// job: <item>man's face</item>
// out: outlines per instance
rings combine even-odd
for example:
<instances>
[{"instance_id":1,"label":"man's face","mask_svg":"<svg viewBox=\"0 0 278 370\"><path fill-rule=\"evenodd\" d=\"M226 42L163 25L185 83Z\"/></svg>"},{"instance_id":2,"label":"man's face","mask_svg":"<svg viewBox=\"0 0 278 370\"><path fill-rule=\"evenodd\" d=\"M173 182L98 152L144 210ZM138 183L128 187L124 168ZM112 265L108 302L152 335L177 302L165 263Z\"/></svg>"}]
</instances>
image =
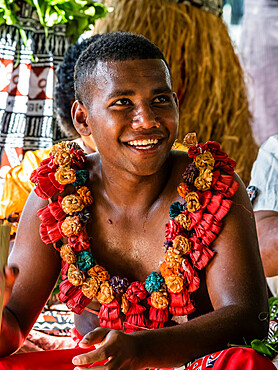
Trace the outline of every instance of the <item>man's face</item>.
<instances>
[{"instance_id":1,"label":"man's face","mask_svg":"<svg viewBox=\"0 0 278 370\"><path fill-rule=\"evenodd\" d=\"M158 59L148 59L144 60L133 60L112 62L99 62L96 67L86 90L90 92L84 103L87 117L86 122L92 134L101 157L103 165L109 165L139 176L151 175L157 172L165 162L177 134L178 126L178 105L176 96L172 91L170 74L164 62Z\"/></svg>"}]
</instances>

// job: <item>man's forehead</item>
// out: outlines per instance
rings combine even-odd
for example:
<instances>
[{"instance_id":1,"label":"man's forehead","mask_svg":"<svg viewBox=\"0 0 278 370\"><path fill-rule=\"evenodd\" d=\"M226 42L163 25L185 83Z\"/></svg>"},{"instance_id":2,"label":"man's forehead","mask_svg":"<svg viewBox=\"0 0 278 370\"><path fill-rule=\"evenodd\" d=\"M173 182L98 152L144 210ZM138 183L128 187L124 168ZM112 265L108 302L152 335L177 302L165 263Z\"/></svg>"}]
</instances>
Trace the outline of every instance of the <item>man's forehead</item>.
<instances>
[{"instance_id":1,"label":"man's forehead","mask_svg":"<svg viewBox=\"0 0 278 370\"><path fill-rule=\"evenodd\" d=\"M126 83L133 82L140 78L142 79L146 78L151 79L155 79L170 86L172 85L171 80L171 76L165 62L161 59L133 59L135 60L115 61L112 60L108 61L98 61L94 70L92 74L92 78L96 80L100 81L104 84L106 84L110 81L121 83L126 82Z\"/></svg>"}]
</instances>

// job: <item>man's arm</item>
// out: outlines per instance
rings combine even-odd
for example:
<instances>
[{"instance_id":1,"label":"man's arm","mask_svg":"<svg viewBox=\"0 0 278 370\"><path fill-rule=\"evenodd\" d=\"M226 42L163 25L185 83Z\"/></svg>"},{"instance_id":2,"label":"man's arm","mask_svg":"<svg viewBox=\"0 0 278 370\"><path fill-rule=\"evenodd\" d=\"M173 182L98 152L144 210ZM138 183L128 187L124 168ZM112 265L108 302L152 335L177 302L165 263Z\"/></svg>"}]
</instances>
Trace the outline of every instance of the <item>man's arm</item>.
<instances>
[{"instance_id":1,"label":"man's arm","mask_svg":"<svg viewBox=\"0 0 278 370\"><path fill-rule=\"evenodd\" d=\"M255 215L258 237L260 251L264 268L265 276L270 277L278 275L278 212L272 211L256 211Z\"/></svg>"},{"instance_id":2,"label":"man's arm","mask_svg":"<svg viewBox=\"0 0 278 370\"><path fill-rule=\"evenodd\" d=\"M25 206L20 222L14 246L8 261L8 266L17 266L20 271L13 286L10 298L6 306L3 311L3 316L0 339L0 356L7 355L17 350L31 329L35 321L45 304L54 286L60 271L60 261L59 256L52 246L42 243L39 233L40 220L36 214L36 211L46 205L46 202L37 197L35 193L31 193ZM11 280L7 278L8 284Z\"/></svg>"},{"instance_id":3,"label":"man's arm","mask_svg":"<svg viewBox=\"0 0 278 370\"><path fill-rule=\"evenodd\" d=\"M214 311L202 316L195 318L184 324L173 327L125 334L112 330L99 328L88 334L85 338L89 342L80 345L84 347L103 341L102 345L96 350L77 357L80 362L73 362L79 365L110 358L111 364L110 369L128 368L137 369L148 367L177 367L203 355L225 348L229 343L242 344L256 338L262 338L267 335L268 325L266 318L268 311L266 287L258 246L253 212L244 187L239 178L240 187L233 199L234 203L229 213L224 220L223 229L213 245L214 249L217 253L206 269L206 279L208 291Z\"/></svg>"}]
</instances>

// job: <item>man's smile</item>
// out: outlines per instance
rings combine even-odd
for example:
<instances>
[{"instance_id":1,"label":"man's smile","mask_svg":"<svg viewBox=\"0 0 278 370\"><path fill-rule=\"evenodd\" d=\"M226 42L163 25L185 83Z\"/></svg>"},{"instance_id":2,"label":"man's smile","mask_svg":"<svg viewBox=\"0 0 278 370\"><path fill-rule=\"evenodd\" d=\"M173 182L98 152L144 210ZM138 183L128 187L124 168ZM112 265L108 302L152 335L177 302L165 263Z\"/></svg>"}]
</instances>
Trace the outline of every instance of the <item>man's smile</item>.
<instances>
[{"instance_id":1,"label":"man's smile","mask_svg":"<svg viewBox=\"0 0 278 370\"><path fill-rule=\"evenodd\" d=\"M127 141L122 143L133 151L140 152L144 151L144 153L151 153L155 151L161 144L163 140L163 138L158 139L158 138L147 138L143 139L140 139Z\"/></svg>"}]
</instances>

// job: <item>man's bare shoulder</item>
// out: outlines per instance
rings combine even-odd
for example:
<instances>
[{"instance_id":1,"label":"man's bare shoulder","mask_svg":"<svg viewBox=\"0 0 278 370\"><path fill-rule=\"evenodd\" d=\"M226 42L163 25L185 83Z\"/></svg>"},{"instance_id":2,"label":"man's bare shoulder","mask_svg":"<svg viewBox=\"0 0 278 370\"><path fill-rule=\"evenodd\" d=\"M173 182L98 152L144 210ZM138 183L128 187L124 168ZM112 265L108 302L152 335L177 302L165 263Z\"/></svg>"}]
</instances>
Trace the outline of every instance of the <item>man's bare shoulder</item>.
<instances>
[{"instance_id":1,"label":"man's bare shoulder","mask_svg":"<svg viewBox=\"0 0 278 370\"><path fill-rule=\"evenodd\" d=\"M179 178L181 181L181 177L187 166L191 163L192 163L192 158L190 158L186 152L177 150L171 150L170 155L171 160L172 164L172 175Z\"/></svg>"}]
</instances>

